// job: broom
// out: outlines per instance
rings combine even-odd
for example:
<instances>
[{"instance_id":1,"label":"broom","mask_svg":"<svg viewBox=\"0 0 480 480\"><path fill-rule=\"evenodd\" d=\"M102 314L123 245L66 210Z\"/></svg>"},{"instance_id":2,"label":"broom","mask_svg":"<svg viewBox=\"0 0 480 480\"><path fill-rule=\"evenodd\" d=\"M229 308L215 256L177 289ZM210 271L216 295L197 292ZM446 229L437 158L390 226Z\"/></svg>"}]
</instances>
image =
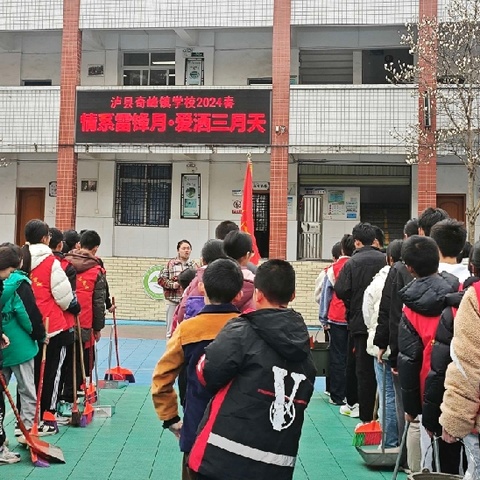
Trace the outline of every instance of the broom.
<instances>
[{"instance_id":1,"label":"broom","mask_svg":"<svg viewBox=\"0 0 480 480\"><path fill-rule=\"evenodd\" d=\"M86 378L84 359L83 345L81 335L81 328L78 316L76 316L76 326L78 335L78 339L80 352L80 364L83 382L82 386L84 393L84 407L79 423L80 427L84 428L92 421L93 415L93 409L90 402L89 394L87 393ZM94 341L93 335L90 341ZM93 355L91 355L90 360L92 360ZM93 343L90 348L93 349ZM92 384L91 380L89 384Z\"/></svg>"},{"instance_id":2,"label":"broom","mask_svg":"<svg viewBox=\"0 0 480 480\"><path fill-rule=\"evenodd\" d=\"M113 313L114 336L115 344L117 366L110 369L106 371L105 376L105 380L114 380L127 381L130 383L135 383L135 378L132 371L128 369L120 367L117 326L115 309L114 308ZM112 306L116 307L115 306L115 299L116 298L112 297Z\"/></svg>"},{"instance_id":3,"label":"broom","mask_svg":"<svg viewBox=\"0 0 480 480\"><path fill-rule=\"evenodd\" d=\"M367 423L358 425L355 429L353 439L352 445L357 447L367 445L380 445L382 438L382 429L380 423L377 421L372 421Z\"/></svg>"},{"instance_id":4,"label":"broom","mask_svg":"<svg viewBox=\"0 0 480 480\"><path fill-rule=\"evenodd\" d=\"M76 341L74 341L73 346L73 402L72 406L71 425L74 426L80 426L80 415L78 407L77 398L77 388L76 365L77 361L76 352Z\"/></svg>"}]
</instances>

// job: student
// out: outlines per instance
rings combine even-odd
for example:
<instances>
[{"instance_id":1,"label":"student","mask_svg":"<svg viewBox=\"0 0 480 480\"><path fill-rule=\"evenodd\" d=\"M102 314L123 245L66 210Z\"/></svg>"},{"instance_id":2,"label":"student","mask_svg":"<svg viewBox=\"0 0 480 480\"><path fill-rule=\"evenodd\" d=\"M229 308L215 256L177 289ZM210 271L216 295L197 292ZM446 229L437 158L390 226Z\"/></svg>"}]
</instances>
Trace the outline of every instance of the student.
<instances>
[{"instance_id":1,"label":"student","mask_svg":"<svg viewBox=\"0 0 480 480\"><path fill-rule=\"evenodd\" d=\"M172 330L174 331L177 325L182 322L185 318L190 318L197 315L199 311L203 308L204 304L203 296L199 290L199 284L202 280L203 274L208 265L215 260L219 258L227 258L223 249L223 241L215 239L210 239L203 245L201 253L201 260L202 266L195 271L195 277L187 288L183 291L182 298L173 318L173 323ZM188 313L186 313L187 309L188 302Z\"/></svg>"},{"instance_id":2,"label":"student","mask_svg":"<svg viewBox=\"0 0 480 480\"><path fill-rule=\"evenodd\" d=\"M462 284L470 275L467 265L457 262L457 257L463 249L465 245L467 235L467 231L463 223L449 218L436 223L431 229L430 234L431 238L435 240L439 249L440 258L439 269L439 273L444 271L455 275Z\"/></svg>"},{"instance_id":3,"label":"student","mask_svg":"<svg viewBox=\"0 0 480 480\"><path fill-rule=\"evenodd\" d=\"M100 260L96 256L101 240L99 234L93 230L85 230L80 239L80 249L72 251L65 256L72 263L77 273L77 287L76 292L81 309L79 319L82 332L82 341L84 345L84 354L85 370L90 377L93 369L94 346L93 341L99 342L101 335L101 331L105 325L106 276ZM76 375L81 375L79 368Z\"/></svg>"},{"instance_id":4,"label":"student","mask_svg":"<svg viewBox=\"0 0 480 480\"><path fill-rule=\"evenodd\" d=\"M388 245L386 250L387 260L387 265L379 271L365 291L364 295L362 308L364 320L368 330L367 353L374 357L374 365L381 410L385 409L385 425L381 425L385 432L385 448L393 448L398 446L398 440L399 436L396 413L395 395L390 362L388 360L389 351L385 352L382 357L378 360L378 348L374 344L374 338L378 322L379 308L386 279L391 268L401 257L402 240L395 240ZM385 374L385 394L383 391L383 378ZM378 416L382 419L383 414Z\"/></svg>"},{"instance_id":5,"label":"student","mask_svg":"<svg viewBox=\"0 0 480 480\"><path fill-rule=\"evenodd\" d=\"M432 345L442 312L446 304L445 299L446 295L458 290L459 284L458 279L454 276L445 272L438 274L439 252L437 244L431 238L414 235L404 242L402 248L402 258L408 269L415 279L399 292L400 297L404 304L399 328L398 341L399 351L397 364L406 420L410 422L421 420L423 397L425 390L425 381L430 368ZM423 467L431 469L431 456L430 439L422 426L420 430Z\"/></svg>"},{"instance_id":6,"label":"student","mask_svg":"<svg viewBox=\"0 0 480 480\"><path fill-rule=\"evenodd\" d=\"M46 223L38 219L28 221L25 227L26 244L22 247L23 255L23 264L22 268L30 277L37 305L42 315L44 324L48 318L48 329L47 334L49 338L41 403L41 417L46 410L55 414L57 405L59 380L66 351L66 345L71 342L71 334L64 312L76 302L71 286L66 275L59 262L52 253L48 245L50 240L49 228ZM41 422L39 426L39 435L52 435L58 432L55 426ZM35 364L37 388L42 354L42 345L39 345L39 352L36 357ZM25 442L24 436L20 436L17 440L21 443Z\"/></svg>"},{"instance_id":7,"label":"student","mask_svg":"<svg viewBox=\"0 0 480 480\"><path fill-rule=\"evenodd\" d=\"M155 367L152 380L152 398L156 412L164 427L169 429L180 441L180 450L185 453L181 478L185 480L195 478L187 465L188 457L194 442L197 429L206 407L212 396L200 383L196 374L196 366L206 347L230 319L239 315L239 311L235 307L232 302L242 296L243 275L237 263L230 259L218 259L207 265L199 288L204 291L205 306L197 316L179 324L168 343L166 351ZM177 397L173 388L174 382L182 368L186 368L187 376L183 424L178 413Z\"/></svg>"},{"instance_id":8,"label":"student","mask_svg":"<svg viewBox=\"0 0 480 480\"><path fill-rule=\"evenodd\" d=\"M247 233L236 230L228 233L223 242L223 247L225 254L238 262L241 268L244 279L244 284L242 289L243 295L241 299L235 304L240 311L243 312L251 310L255 308L255 303L253 299L254 287L253 281L255 276L247 267L249 261L253 254L253 249L251 236Z\"/></svg>"},{"instance_id":9,"label":"student","mask_svg":"<svg viewBox=\"0 0 480 480\"><path fill-rule=\"evenodd\" d=\"M340 254L335 262L326 269L320 304L319 317L329 341L329 347L330 377L329 386L330 398L329 402L334 405L344 405L347 392L347 379L346 375L347 365L348 331L345 305L338 297L334 291L334 286L339 274L347 261L349 260L354 250L354 243L352 235L345 234L340 243ZM355 392L355 400L352 404L352 410L356 400L356 390ZM349 402L352 400L349 394ZM333 248L331 253L334 254ZM356 388L356 382L354 386Z\"/></svg>"},{"instance_id":10,"label":"student","mask_svg":"<svg viewBox=\"0 0 480 480\"><path fill-rule=\"evenodd\" d=\"M80 243L79 245L80 238L80 234L76 231L74 229L63 232L63 240L62 253L64 254L68 253L72 250L80 248Z\"/></svg>"},{"instance_id":11,"label":"student","mask_svg":"<svg viewBox=\"0 0 480 480\"><path fill-rule=\"evenodd\" d=\"M3 290L0 300L2 307L2 317L1 324L10 341L10 345L3 350L3 373L8 384L13 372L17 381L17 394L20 414L23 422L28 430L33 426L37 397L35 386L35 376L34 359L38 352L37 341L44 343L46 334L42 320L42 316L36 304L30 280L24 271L20 270L22 262L22 250L16 245L7 243L0 246L10 248L13 253L17 255L18 260L15 271L3 282ZM20 436L21 432L17 424L15 430L15 435Z\"/></svg>"},{"instance_id":12,"label":"student","mask_svg":"<svg viewBox=\"0 0 480 480\"><path fill-rule=\"evenodd\" d=\"M64 362L62 366L62 372L59 385L59 402L57 407L59 416L60 423L68 424L70 419L65 417L71 417L71 410L74 397L73 390L73 345L75 338L74 332L76 327L75 316L80 313L80 306L77 300L76 303L72 304L64 313L70 333L70 341L66 346L66 354ZM58 228L50 228L50 240L49 245L53 254L59 261L66 274L71 286L76 299L76 271L71 263L62 252L64 245L63 234Z\"/></svg>"},{"instance_id":13,"label":"student","mask_svg":"<svg viewBox=\"0 0 480 480\"><path fill-rule=\"evenodd\" d=\"M385 255L372 245L375 240L375 229L368 223L359 223L353 228L352 233L356 249L339 274L334 289L338 297L344 301L347 311L347 319L350 336L350 342L349 349L354 349L355 355L355 367L357 382L359 413L360 420L365 423L373 420L376 389L376 383L373 358L367 352L367 342L368 334L363 317L362 311L363 295L375 274L383 268L386 262Z\"/></svg>"},{"instance_id":14,"label":"student","mask_svg":"<svg viewBox=\"0 0 480 480\"><path fill-rule=\"evenodd\" d=\"M220 240L224 240L227 234L232 231L239 231L239 226L234 222L229 220L225 220L218 225L215 230L215 238ZM248 262L246 266L248 270L255 274L257 269L257 266L251 262Z\"/></svg>"},{"instance_id":15,"label":"student","mask_svg":"<svg viewBox=\"0 0 480 480\"><path fill-rule=\"evenodd\" d=\"M281 260L269 260L259 266L255 279L255 301L258 309L229 322L207 349L197 368L198 377L215 396L206 411L189 459L189 467L200 474L198 478L212 480L242 480L274 478L278 480L288 480L292 478L306 408L312 395L316 372L311 356L308 331L301 315L286 307L295 297L295 271L288 262Z\"/></svg>"},{"instance_id":16,"label":"student","mask_svg":"<svg viewBox=\"0 0 480 480\"><path fill-rule=\"evenodd\" d=\"M454 320L454 331L450 349L453 359L445 373L445 391L441 405L441 413L439 422L442 427L442 439L449 444L458 445L457 441L461 439L467 448L468 470L463 479L474 480L480 478L480 453L479 444L480 418L480 339L479 335L480 317L480 282L477 281L473 286L467 289L463 297ZM476 242L471 251L471 269L476 281L480 276L480 242ZM470 452L474 457L474 461L470 461Z\"/></svg>"},{"instance_id":17,"label":"student","mask_svg":"<svg viewBox=\"0 0 480 480\"><path fill-rule=\"evenodd\" d=\"M5 405L5 401L2 387L0 385L0 466L19 462L21 460L20 453L12 452L8 449L6 434L4 427L4 421L6 412ZM3 281L18 267L19 261L18 255L8 246L0 247L0 294L3 290ZM2 321L0 321L0 374L4 375L3 368L3 350L9 347L10 342L8 337L3 333L2 326Z\"/></svg>"}]
</instances>

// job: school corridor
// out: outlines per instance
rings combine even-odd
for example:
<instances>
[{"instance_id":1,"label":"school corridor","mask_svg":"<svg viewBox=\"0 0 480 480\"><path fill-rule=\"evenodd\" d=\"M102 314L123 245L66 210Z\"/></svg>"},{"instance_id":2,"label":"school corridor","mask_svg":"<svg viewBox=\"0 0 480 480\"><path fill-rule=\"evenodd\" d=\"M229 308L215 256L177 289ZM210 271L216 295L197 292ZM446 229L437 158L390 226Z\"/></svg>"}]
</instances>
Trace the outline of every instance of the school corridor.
<instances>
[{"instance_id":1,"label":"school corridor","mask_svg":"<svg viewBox=\"0 0 480 480\"><path fill-rule=\"evenodd\" d=\"M124 321L120 327L120 345L121 365L134 371L136 382L123 389L100 391L100 404L115 406L115 414L110 418L95 418L86 428L60 427L60 434L42 438L62 448L67 464L53 464L48 468L34 468L27 450L17 445L13 434L14 420L13 414L7 409L6 428L11 448L21 453L23 460L19 463L0 467L0 480L45 479L66 480L175 480L180 478L181 466L181 456L176 439L168 430L163 430L154 412L149 391L151 375L155 365L165 348L164 329L161 322L138 323ZM376 470L366 467L352 444L352 432L358 420L339 415L337 406L330 405L324 392L324 378L318 378L314 395L307 411L295 473L294 480L379 480L392 478L392 469ZM108 364L108 326L99 344L99 374L102 379ZM407 475L400 473L397 479L405 480Z\"/></svg>"}]
</instances>

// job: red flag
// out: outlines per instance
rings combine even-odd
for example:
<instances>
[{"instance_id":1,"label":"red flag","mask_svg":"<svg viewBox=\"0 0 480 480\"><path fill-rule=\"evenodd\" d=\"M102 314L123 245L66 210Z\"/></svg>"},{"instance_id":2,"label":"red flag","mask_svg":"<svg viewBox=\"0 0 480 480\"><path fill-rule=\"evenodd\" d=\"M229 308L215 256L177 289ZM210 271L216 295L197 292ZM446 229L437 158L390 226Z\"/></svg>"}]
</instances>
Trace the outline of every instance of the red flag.
<instances>
[{"instance_id":1,"label":"red flag","mask_svg":"<svg viewBox=\"0 0 480 480\"><path fill-rule=\"evenodd\" d=\"M253 196L252 163L249 158L247 165L247 168L244 182L242 202L241 223L240 230L251 235L253 248L253 255L250 260L253 264L257 265L260 258L254 234L253 205Z\"/></svg>"}]
</instances>

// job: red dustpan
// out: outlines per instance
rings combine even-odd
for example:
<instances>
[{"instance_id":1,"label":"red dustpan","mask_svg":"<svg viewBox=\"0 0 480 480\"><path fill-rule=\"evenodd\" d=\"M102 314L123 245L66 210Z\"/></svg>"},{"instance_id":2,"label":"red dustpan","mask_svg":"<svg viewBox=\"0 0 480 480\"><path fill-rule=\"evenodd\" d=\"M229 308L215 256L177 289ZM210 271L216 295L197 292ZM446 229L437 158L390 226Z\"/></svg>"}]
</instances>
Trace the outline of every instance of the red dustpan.
<instances>
[{"instance_id":1,"label":"red dustpan","mask_svg":"<svg viewBox=\"0 0 480 480\"><path fill-rule=\"evenodd\" d=\"M112 380L127 381L130 383L135 383L135 378L132 371L128 369L124 368L120 366L117 325L116 319L115 308L113 312L114 338L115 344L117 367L110 368L106 371L104 379L107 380ZM115 300L112 296L112 305L115 306Z\"/></svg>"}]
</instances>

